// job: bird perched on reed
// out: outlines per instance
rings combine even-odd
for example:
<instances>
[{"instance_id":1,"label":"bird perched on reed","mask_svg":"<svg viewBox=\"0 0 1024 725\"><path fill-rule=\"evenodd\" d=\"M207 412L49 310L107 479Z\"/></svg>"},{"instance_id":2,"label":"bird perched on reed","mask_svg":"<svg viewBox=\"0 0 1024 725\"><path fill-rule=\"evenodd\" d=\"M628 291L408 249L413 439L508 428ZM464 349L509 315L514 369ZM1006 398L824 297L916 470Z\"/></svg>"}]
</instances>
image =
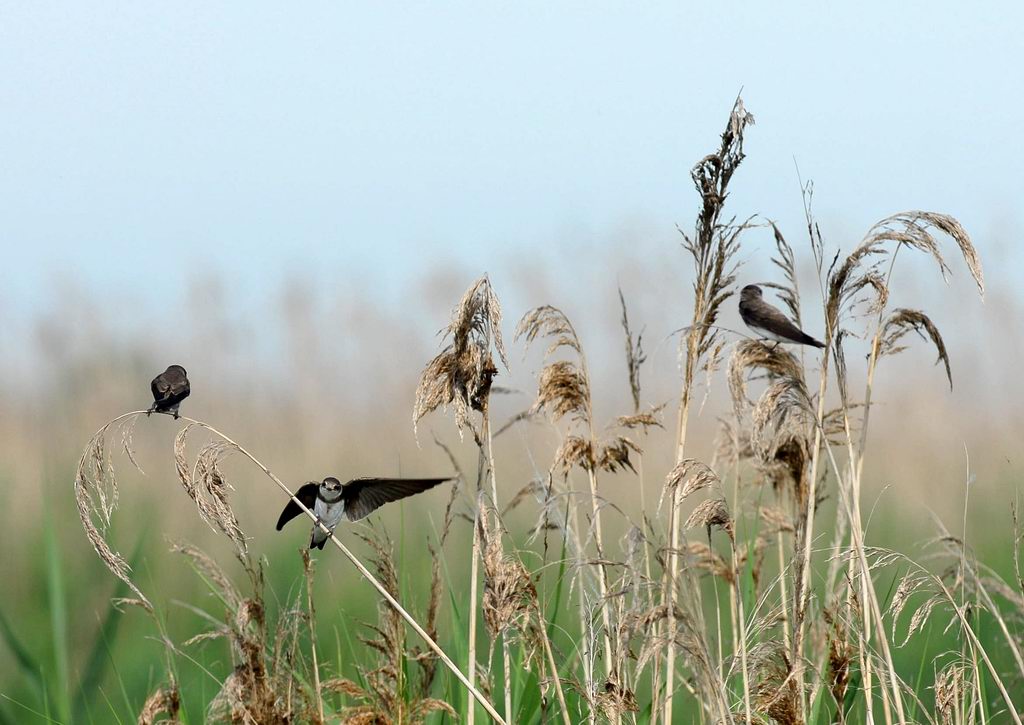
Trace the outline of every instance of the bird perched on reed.
<instances>
[{"instance_id":1,"label":"bird perched on reed","mask_svg":"<svg viewBox=\"0 0 1024 725\"><path fill-rule=\"evenodd\" d=\"M151 386L154 402L147 412L147 416L154 412L169 413L173 415L176 420L179 416L179 407L182 401L190 395L190 385L186 371L181 365L172 365L151 381Z\"/></svg>"},{"instance_id":2,"label":"bird perched on reed","mask_svg":"<svg viewBox=\"0 0 1024 725\"><path fill-rule=\"evenodd\" d=\"M792 322L784 313L774 306L764 301L762 289L756 285L747 285L740 292L739 312L744 323L758 336L779 343L791 343L807 345L824 349L824 344L805 333Z\"/></svg>"},{"instance_id":3,"label":"bird perched on reed","mask_svg":"<svg viewBox=\"0 0 1024 725\"><path fill-rule=\"evenodd\" d=\"M327 540L343 517L356 521L365 517L385 504L420 493L451 479L452 477L413 479L375 478L360 478L351 480L343 485L337 478L327 477L321 482L309 482L297 490L294 496L317 516L318 522L313 526L309 548L317 548L322 550ZM279 518L276 528L279 532L287 522L304 512L294 500L289 500ZM324 531L318 523L324 524L330 533Z\"/></svg>"}]
</instances>

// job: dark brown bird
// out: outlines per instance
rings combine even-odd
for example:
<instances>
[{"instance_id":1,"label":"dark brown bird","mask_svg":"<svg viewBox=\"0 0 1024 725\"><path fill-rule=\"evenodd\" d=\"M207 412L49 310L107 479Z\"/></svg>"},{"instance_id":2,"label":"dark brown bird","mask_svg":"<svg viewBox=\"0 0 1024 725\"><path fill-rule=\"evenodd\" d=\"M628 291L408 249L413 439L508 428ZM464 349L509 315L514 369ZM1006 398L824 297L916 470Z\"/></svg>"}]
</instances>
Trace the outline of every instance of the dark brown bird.
<instances>
[{"instance_id":1,"label":"dark brown bird","mask_svg":"<svg viewBox=\"0 0 1024 725\"><path fill-rule=\"evenodd\" d=\"M147 412L147 416L155 412L172 414L176 420L179 416L179 407L182 401L190 395L190 384L188 380L186 371L181 365L171 365L162 373L152 380L151 387L154 403Z\"/></svg>"},{"instance_id":2,"label":"dark brown bird","mask_svg":"<svg viewBox=\"0 0 1024 725\"><path fill-rule=\"evenodd\" d=\"M803 332L776 307L764 301L761 288L756 285L747 285L741 290L739 306L740 314L745 324L759 337L769 339L779 343L791 343L807 345L823 349L825 345Z\"/></svg>"},{"instance_id":3,"label":"dark brown bird","mask_svg":"<svg viewBox=\"0 0 1024 725\"><path fill-rule=\"evenodd\" d=\"M385 478L360 478L352 480L343 485L337 478L327 477L320 483L310 482L299 488L295 495L332 533L344 515L352 522L364 518L384 504L423 492L452 478L397 479ZM276 528L279 532L285 524L304 512L294 500L289 500L279 518ZM329 535L318 525L314 523L309 548L323 549Z\"/></svg>"}]
</instances>

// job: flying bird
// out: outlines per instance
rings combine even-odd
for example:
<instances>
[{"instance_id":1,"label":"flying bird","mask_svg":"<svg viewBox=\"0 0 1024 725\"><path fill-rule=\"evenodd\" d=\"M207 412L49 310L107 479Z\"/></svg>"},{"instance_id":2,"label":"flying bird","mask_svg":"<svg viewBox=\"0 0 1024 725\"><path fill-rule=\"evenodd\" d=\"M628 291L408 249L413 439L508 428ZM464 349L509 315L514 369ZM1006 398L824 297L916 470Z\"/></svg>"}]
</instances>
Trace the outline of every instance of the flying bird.
<instances>
[{"instance_id":1,"label":"flying bird","mask_svg":"<svg viewBox=\"0 0 1024 725\"><path fill-rule=\"evenodd\" d=\"M741 290L739 306L739 312L745 324L759 337L770 339L777 343L793 343L807 345L823 349L825 345L802 331L776 307L764 301L761 288L756 285L747 285Z\"/></svg>"},{"instance_id":2,"label":"flying bird","mask_svg":"<svg viewBox=\"0 0 1024 725\"><path fill-rule=\"evenodd\" d=\"M309 482L297 490L294 496L316 515L319 522L324 524L332 533L343 517L356 521L365 517L386 503L399 500L422 492L451 479L452 477L415 479L369 478L358 478L343 484L335 477L327 477L321 483ZM304 512L294 500L289 500L278 520L276 528L279 532L286 523ZM317 524L313 525L309 548L323 549L329 535Z\"/></svg>"},{"instance_id":3,"label":"flying bird","mask_svg":"<svg viewBox=\"0 0 1024 725\"><path fill-rule=\"evenodd\" d=\"M182 401L190 395L190 384L188 380L186 371L181 365L172 365L151 381L151 389L154 399L154 403L147 412L147 416L154 412L169 413L173 415L175 419L179 418L179 407Z\"/></svg>"}]
</instances>

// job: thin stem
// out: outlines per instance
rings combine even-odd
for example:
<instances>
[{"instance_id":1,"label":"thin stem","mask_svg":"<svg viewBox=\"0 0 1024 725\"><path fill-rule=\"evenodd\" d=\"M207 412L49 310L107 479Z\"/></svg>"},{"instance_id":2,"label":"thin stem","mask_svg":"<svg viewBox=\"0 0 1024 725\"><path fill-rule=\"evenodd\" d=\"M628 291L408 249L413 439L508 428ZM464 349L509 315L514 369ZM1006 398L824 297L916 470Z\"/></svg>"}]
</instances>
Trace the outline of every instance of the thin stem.
<instances>
[{"instance_id":1,"label":"thin stem","mask_svg":"<svg viewBox=\"0 0 1024 725\"><path fill-rule=\"evenodd\" d=\"M307 605L309 616L309 623L311 647L311 654L314 684L318 716L321 723L325 722L318 663L315 625L316 619L313 598L313 565L307 548L301 551L306 581Z\"/></svg>"},{"instance_id":2,"label":"thin stem","mask_svg":"<svg viewBox=\"0 0 1024 725\"><path fill-rule=\"evenodd\" d=\"M745 723L753 722L751 716L751 705L747 658L745 613L742 595L739 584L740 574L735 542L732 543L733 588L737 606L737 620L739 628L739 636L738 643L740 650L744 695Z\"/></svg>"},{"instance_id":3,"label":"thin stem","mask_svg":"<svg viewBox=\"0 0 1024 725\"><path fill-rule=\"evenodd\" d=\"M511 664L508 647L507 634L502 634L502 648L504 675L504 698L505 716L508 723L513 723L512 702L511 671Z\"/></svg>"},{"instance_id":4,"label":"thin stem","mask_svg":"<svg viewBox=\"0 0 1024 725\"><path fill-rule=\"evenodd\" d=\"M536 608L536 615L538 619L538 627L543 645L544 649L560 708L564 725L572 725L560 680L558 668L555 661L549 639L547 633L546 622L542 614L538 605Z\"/></svg>"}]
</instances>

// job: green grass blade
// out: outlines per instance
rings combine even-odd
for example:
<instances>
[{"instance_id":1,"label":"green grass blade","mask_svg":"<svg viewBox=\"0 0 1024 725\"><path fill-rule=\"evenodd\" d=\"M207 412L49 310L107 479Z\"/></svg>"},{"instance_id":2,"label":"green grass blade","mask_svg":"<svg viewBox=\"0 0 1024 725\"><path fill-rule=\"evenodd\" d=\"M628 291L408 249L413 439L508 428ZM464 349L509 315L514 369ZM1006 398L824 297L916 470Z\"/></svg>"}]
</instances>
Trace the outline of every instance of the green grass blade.
<instances>
[{"instance_id":1,"label":"green grass blade","mask_svg":"<svg viewBox=\"0 0 1024 725\"><path fill-rule=\"evenodd\" d=\"M57 725L65 725L66 721L55 720L48 715L32 708L0 692L0 696L9 702L24 710L40 717L44 719L48 722Z\"/></svg>"},{"instance_id":2,"label":"green grass blade","mask_svg":"<svg viewBox=\"0 0 1024 725\"><path fill-rule=\"evenodd\" d=\"M6 616L0 610L0 634L13 654L23 675L30 681L40 694L43 692L43 683L39 673L43 668L19 640Z\"/></svg>"},{"instance_id":3,"label":"green grass blade","mask_svg":"<svg viewBox=\"0 0 1024 725\"><path fill-rule=\"evenodd\" d=\"M114 641L123 618L122 614L111 601L98 630L85 665L74 700L73 709L76 721L81 719L89 698L97 691L105 673L109 657L110 644ZM142 540L140 537L128 562L133 570L137 565L142 547ZM119 579L112 598L124 597L128 587Z\"/></svg>"},{"instance_id":4,"label":"green grass blade","mask_svg":"<svg viewBox=\"0 0 1024 725\"><path fill-rule=\"evenodd\" d=\"M48 595L48 602L50 613L51 637L56 685L55 701L59 720L70 723L72 710L69 677L68 624L65 583L59 549L55 533L53 527L46 527L45 532L45 545L47 565Z\"/></svg>"}]
</instances>

